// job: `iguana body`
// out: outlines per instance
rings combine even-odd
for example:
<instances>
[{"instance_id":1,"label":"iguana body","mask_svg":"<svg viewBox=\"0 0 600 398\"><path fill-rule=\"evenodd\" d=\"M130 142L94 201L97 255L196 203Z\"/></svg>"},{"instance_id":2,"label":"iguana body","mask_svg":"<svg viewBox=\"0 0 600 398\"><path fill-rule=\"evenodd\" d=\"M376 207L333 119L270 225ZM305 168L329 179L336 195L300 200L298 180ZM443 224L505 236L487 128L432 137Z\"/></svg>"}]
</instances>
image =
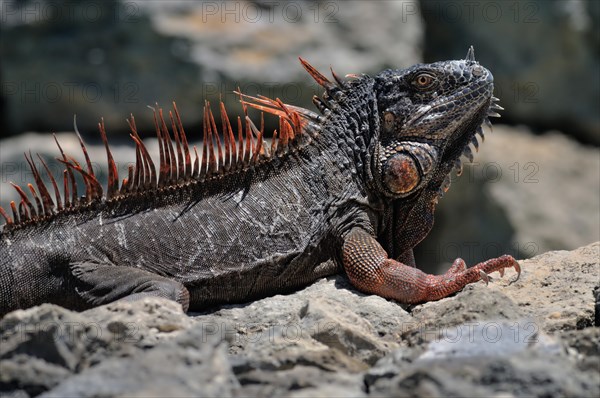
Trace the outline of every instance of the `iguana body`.
<instances>
[{"instance_id":1,"label":"iguana body","mask_svg":"<svg viewBox=\"0 0 600 398\"><path fill-rule=\"evenodd\" d=\"M20 205L12 204L13 216L0 209L7 222L0 238L0 313L50 302L77 309L148 295L168 297L193 310L220 303L242 302L303 287L319 278L344 270L357 289L409 303L440 299L492 272L519 265L508 255L467 269L460 259L442 276L426 275L414 267L412 248L427 235L432 225L434 207L460 157L474 137L493 106L491 73L474 61L471 49L466 59L385 71L373 78L365 75L348 82L331 82L303 61L310 74L328 91L314 102L323 115L263 98L242 99L245 108L249 105L280 117L280 128L269 145L248 117L238 120L239 135L236 139L224 113L221 139L208 105L205 109L203 154L194 158L176 113L165 123L161 110L155 114L161 151L160 165L154 166L131 120L132 136L136 142L137 161L120 187L102 123L100 127L109 158L109 180L106 198L90 169L63 154L64 182L48 188L40 181L40 171L30 159L38 187L29 186L32 196L17 187L22 199ZM74 173L82 174L87 195L77 197Z\"/></svg>"}]
</instances>

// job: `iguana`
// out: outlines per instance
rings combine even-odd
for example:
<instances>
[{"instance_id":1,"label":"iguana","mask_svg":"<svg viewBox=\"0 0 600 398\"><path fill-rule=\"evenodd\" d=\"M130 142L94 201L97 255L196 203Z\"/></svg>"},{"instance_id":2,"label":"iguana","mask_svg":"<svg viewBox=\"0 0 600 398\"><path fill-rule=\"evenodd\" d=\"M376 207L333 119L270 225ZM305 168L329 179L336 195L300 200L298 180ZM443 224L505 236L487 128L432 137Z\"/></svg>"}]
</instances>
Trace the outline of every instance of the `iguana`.
<instances>
[{"instance_id":1,"label":"iguana","mask_svg":"<svg viewBox=\"0 0 600 398\"><path fill-rule=\"evenodd\" d=\"M0 314L48 302L79 310L119 300L128 300L151 295L175 300L186 310L197 310L223 303L238 303L303 287L320 278L343 270L356 289L409 304L441 299L494 272L514 267L520 275L519 265L510 255L492 259L467 269L463 260L458 259L444 275L427 275L415 267L413 249L432 228L435 205L449 186L451 171L461 171L461 154L472 160L470 144L478 148L477 134L483 138L482 124L501 107L495 103L492 74L475 60L472 46L464 60L419 64L406 69L384 71L375 76L347 75L352 79L342 80L332 71L332 81L301 58L302 65L326 92L313 100L320 113L263 97L252 97L238 93L245 113L232 125L222 102L219 106L223 126L219 132L209 102L204 105L202 154L189 146L175 103L167 118L159 108L153 111L161 158L157 167L138 133L133 115L128 121L136 148L136 160L121 183L108 143L103 120L98 125L108 158L107 195L95 176L83 141L76 128L85 160L85 166L59 148L59 161L65 166L61 180L53 175L41 156L25 155L36 181L24 189L13 183L21 203L10 202L12 213L0 208L5 223L0 238ZM248 116L249 106L279 117L279 127L267 142L263 122L258 129ZM85 195L78 195L77 175L84 181ZM51 183L45 186L41 173L48 173Z\"/></svg>"}]
</instances>

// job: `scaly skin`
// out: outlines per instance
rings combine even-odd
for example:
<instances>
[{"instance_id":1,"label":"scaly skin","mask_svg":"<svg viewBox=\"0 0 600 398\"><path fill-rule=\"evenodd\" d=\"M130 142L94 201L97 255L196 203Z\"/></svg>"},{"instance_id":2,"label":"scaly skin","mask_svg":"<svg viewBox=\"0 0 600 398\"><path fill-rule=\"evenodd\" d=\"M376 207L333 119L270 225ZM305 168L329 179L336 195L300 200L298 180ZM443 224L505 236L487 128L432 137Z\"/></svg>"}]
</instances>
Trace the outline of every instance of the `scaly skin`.
<instances>
[{"instance_id":1,"label":"scaly skin","mask_svg":"<svg viewBox=\"0 0 600 398\"><path fill-rule=\"evenodd\" d=\"M150 295L174 299L186 309L197 310L222 303L244 302L269 295L293 291L325 276L344 271L357 289L410 304L440 299L493 272L520 266L508 255L467 268L459 259L445 275L428 275L415 268L412 248L431 231L435 205L449 184L449 174L460 165L460 155L471 156L468 146L481 131L480 126L494 108L492 74L475 61L471 50L466 60L419 65L403 70L387 70L374 77L360 76L349 82L331 82L303 61L305 68L326 90L325 96L314 100L322 115L265 99L245 98L245 104L282 117L275 146L268 148L257 128L250 121L245 123L246 138L236 139L226 123L219 139L211 111L205 110L204 155L192 165L183 128L176 113L170 134L160 110L157 114L157 133L162 143L160 163L156 169L131 123L138 158L125 183L120 186L109 156L109 180L106 198L89 170L63 155L62 160L67 166L64 176L68 191L53 201L49 189L38 182L38 198L24 196L21 206L15 204L12 217L0 208L7 223L0 236L0 314L48 302L79 310L119 300L130 300ZM86 198L78 199L69 173L80 173L85 181Z\"/></svg>"}]
</instances>

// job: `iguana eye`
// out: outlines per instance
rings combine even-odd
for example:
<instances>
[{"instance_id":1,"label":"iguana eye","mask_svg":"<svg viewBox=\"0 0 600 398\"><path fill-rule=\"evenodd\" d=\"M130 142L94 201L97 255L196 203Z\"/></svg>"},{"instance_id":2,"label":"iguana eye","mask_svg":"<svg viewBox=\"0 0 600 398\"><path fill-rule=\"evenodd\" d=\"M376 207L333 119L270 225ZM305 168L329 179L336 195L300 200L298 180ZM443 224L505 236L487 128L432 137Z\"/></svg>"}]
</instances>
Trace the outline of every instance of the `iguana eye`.
<instances>
[{"instance_id":1,"label":"iguana eye","mask_svg":"<svg viewBox=\"0 0 600 398\"><path fill-rule=\"evenodd\" d=\"M419 89L423 90L425 89L429 89L434 84L435 80L433 76L427 73L421 73L416 76L413 80L413 85L414 85Z\"/></svg>"}]
</instances>

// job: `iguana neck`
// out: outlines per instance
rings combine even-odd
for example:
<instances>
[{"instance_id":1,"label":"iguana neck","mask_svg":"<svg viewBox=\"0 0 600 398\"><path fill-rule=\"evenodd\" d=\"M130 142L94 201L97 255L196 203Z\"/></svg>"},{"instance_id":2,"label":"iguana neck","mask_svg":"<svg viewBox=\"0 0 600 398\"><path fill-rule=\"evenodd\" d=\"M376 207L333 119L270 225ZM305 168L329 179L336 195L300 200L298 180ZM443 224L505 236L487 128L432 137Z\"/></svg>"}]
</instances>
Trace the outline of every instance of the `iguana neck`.
<instances>
[{"instance_id":1,"label":"iguana neck","mask_svg":"<svg viewBox=\"0 0 600 398\"><path fill-rule=\"evenodd\" d=\"M356 80L349 82L348 92L353 93L338 100L332 100L329 105L330 109L326 114L321 129L321 133L326 142L326 146L334 150L334 155L338 159L342 168L349 168L361 181L365 189L374 177L371 165L373 156L379 137L379 119L376 98L373 91L374 80L368 76L362 76Z\"/></svg>"}]
</instances>

